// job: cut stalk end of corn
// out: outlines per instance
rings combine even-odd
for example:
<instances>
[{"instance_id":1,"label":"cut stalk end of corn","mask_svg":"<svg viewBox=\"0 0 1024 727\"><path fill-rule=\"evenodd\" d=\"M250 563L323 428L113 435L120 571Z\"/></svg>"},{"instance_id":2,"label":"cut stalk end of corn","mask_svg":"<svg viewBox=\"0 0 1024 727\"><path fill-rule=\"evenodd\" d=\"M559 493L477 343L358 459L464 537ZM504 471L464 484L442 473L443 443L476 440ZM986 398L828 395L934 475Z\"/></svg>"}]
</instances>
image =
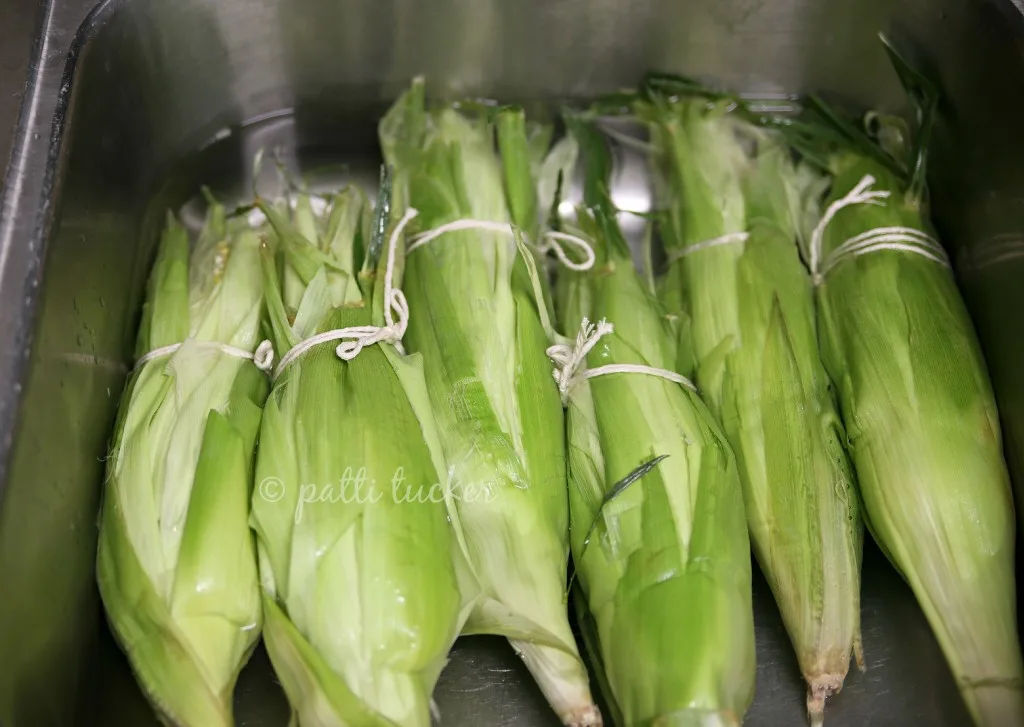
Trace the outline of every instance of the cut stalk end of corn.
<instances>
[{"instance_id":1,"label":"cut stalk end of corn","mask_svg":"<svg viewBox=\"0 0 1024 727\"><path fill-rule=\"evenodd\" d=\"M603 727L603 722L602 715L595 705L587 705L575 710L563 720L567 727Z\"/></svg>"},{"instance_id":2,"label":"cut stalk end of corn","mask_svg":"<svg viewBox=\"0 0 1024 727\"><path fill-rule=\"evenodd\" d=\"M824 713L826 701L832 696L839 693L842 689L844 678L844 674L823 674L807 678L808 685L807 698L807 709L808 717L811 727L821 727L824 722Z\"/></svg>"},{"instance_id":3,"label":"cut stalk end of corn","mask_svg":"<svg viewBox=\"0 0 1024 727\"><path fill-rule=\"evenodd\" d=\"M548 701L566 727L603 727L602 714L593 702L588 686L587 676L579 659L563 650L525 641L509 640L512 646L534 676Z\"/></svg>"}]
</instances>

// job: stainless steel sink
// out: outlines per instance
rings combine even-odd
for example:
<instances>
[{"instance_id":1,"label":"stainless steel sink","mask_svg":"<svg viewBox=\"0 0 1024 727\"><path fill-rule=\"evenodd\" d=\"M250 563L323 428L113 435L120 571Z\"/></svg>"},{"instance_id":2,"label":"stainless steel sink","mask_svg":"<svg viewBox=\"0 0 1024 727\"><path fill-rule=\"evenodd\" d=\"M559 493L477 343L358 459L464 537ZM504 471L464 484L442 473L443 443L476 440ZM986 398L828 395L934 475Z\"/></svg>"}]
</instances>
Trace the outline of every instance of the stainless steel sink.
<instances>
[{"instance_id":1,"label":"stainless steel sink","mask_svg":"<svg viewBox=\"0 0 1024 727\"><path fill-rule=\"evenodd\" d=\"M855 106L905 110L902 95L875 35L885 29L904 41L943 85L946 106L932 165L934 218L953 257L995 380L1014 479L1024 485L1024 166L1024 18L1014 0L335 0L110 0L95 8L69 43L84 4L49 0L0 205L0 556L0 727L156 725L105 627L94 584L96 521L109 431L130 361L143 288L160 221L168 208L194 219L198 186L205 183L227 199L242 199L252 188L252 159L256 148L277 149L288 167L324 184L374 180L379 159L374 130L379 114L413 75L424 73L436 97L481 95L526 103L538 115L635 82L650 68L688 73L767 97L817 89ZM961 727L969 722L934 639L905 584L872 546L864 563L863 634L868 671L851 673L844 692L829 703L827 723L834 727L910 725ZM500 639L474 638L460 641L437 691L442 726L557 725L523 667ZM803 725L804 694L797 666L766 584L755 576L759 685L747 725ZM289 711L263 652L258 652L239 683L236 713L241 725L284 727ZM642 166L625 156L615 192L627 208L648 198ZM272 168L256 184L275 185Z\"/></svg>"}]
</instances>

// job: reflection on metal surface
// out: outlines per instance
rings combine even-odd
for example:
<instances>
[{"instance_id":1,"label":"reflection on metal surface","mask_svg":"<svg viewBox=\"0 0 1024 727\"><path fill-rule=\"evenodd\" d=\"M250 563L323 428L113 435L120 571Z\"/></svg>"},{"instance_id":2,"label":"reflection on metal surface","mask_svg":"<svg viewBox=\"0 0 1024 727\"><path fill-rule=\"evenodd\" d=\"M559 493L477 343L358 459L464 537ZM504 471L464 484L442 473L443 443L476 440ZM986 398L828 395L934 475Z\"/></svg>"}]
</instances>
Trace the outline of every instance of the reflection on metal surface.
<instances>
[{"instance_id":1,"label":"reflection on metal surface","mask_svg":"<svg viewBox=\"0 0 1024 727\"><path fill-rule=\"evenodd\" d=\"M83 26L62 78L65 53L89 2L51 0L0 208L0 320L7 344L0 354L0 722L6 727L155 724L99 618L93 578L95 527L107 440L132 349L143 288L162 215L175 208L194 226L204 211L195 194L203 182L226 200L248 198L256 148L281 148L283 162L321 189L345 181L372 186L377 178L376 118L414 74L424 73L435 96L475 95L527 102L531 112L550 113L565 99L584 99L634 83L652 66L716 81L786 105L787 93L817 89L861 105L900 110L903 98L874 34L880 29L901 31L932 65L947 95L946 121L936 135L932 201L938 229L950 246L993 373L1014 473L1024 483L1024 339L1017 327L1024 294L1024 259L1018 256L1023 215L1024 25L1008 0L561 0L510 2L466 0L110 0ZM852 674L828 710L832 727L903 724L961 727L967 720L934 639L904 584L871 547L864 564L863 626L868 672ZM521 664L500 639L460 641L437 689L443 726L546 727L555 723ZM758 687L748 726L802 724L804 695L793 655L767 587L756 580ZM240 680L236 713L242 726L284 725L288 710L260 651ZM654 205L641 144L628 141L616 126L616 175L612 191L621 208L641 213ZM256 185L269 195L281 179L268 163ZM634 241L644 229L642 217L624 214L621 220Z\"/></svg>"}]
</instances>

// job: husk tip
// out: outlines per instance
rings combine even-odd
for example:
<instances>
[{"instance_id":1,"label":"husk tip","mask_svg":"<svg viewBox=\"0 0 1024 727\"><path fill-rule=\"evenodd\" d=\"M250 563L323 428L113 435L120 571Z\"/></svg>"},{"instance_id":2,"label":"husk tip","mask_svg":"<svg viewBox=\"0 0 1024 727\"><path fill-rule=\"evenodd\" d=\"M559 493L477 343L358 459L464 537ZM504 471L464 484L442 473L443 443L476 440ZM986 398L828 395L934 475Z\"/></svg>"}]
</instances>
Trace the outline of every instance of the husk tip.
<instances>
[{"instance_id":1,"label":"husk tip","mask_svg":"<svg viewBox=\"0 0 1024 727\"><path fill-rule=\"evenodd\" d=\"M863 643L860 635L858 632L853 644L853 651L855 663L858 669L862 673L866 671L866 666L864 658Z\"/></svg>"}]
</instances>

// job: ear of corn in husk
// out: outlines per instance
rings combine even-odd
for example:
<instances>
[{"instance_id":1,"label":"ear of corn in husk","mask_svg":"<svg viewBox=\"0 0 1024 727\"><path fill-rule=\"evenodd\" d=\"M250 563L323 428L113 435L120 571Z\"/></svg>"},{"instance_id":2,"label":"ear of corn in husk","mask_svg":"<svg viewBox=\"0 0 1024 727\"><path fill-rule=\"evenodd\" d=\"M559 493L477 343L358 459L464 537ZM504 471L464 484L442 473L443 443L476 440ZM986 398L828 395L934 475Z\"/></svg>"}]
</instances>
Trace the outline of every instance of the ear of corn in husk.
<instances>
[{"instance_id":1,"label":"ear of corn in husk","mask_svg":"<svg viewBox=\"0 0 1024 727\"><path fill-rule=\"evenodd\" d=\"M824 362L836 384L870 531L912 588L939 641L973 719L979 725L1024 724L1024 676L1016 620L1014 572L1014 510L1001 444L996 406L976 336L952 274L924 214L924 150L936 98L928 85L893 52L891 57L922 113L915 152L893 157L897 146L875 147L859 129L819 103L809 120L822 126L831 139L837 128L850 142L816 149L834 176L816 235L811 235L806 256L821 276L817 294ZM861 254L833 257L841 245L860 236L898 248L860 249ZM885 197L860 196L861 202L832 207L856 189L862 194L883 193ZM900 140L899 130L889 126L885 139ZM879 240L879 231L893 232L898 235Z\"/></svg>"},{"instance_id":2,"label":"ear of corn in husk","mask_svg":"<svg viewBox=\"0 0 1024 727\"><path fill-rule=\"evenodd\" d=\"M600 715L591 698L587 674L576 647L567 616L568 501L566 493L562 410L545 351L548 344L546 293L531 268L537 262L508 232L469 229L445 234L408 254L405 290L412 314L406 341L411 351L421 352L454 497L454 524L477 585L479 601L463 632L505 635L525 663L565 725L600 725ZM396 197L420 212L416 222L422 231L463 219L509 224L514 220L536 232L538 204L528 178L541 163L538 143L531 148L522 119L507 117L502 126L502 160L495 153L494 125L484 113L475 117L450 108L427 111L422 80L417 80L386 115L379 130L386 159L396 170Z\"/></svg>"},{"instance_id":3,"label":"ear of corn in husk","mask_svg":"<svg viewBox=\"0 0 1024 727\"><path fill-rule=\"evenodd\" d=\"M214 343L254 352L259 341L263 293L258 234L239 219L226 219L222 206L213 203L195 249L190 253L187 231L170 216L150 279L138 343L138 355L180 343L177 349L145 361L133 371L122 399L108 462L97 558L97 578L109 623L148 699L166 722L189 727L232 725L232 695L237 676L260 635L261 613L254 544L248 523L253 451L268 387L267 376L252 361L220 351Z\"/></svg>"},{"instance_id":4,"label":"ear of corn in husk","mask_svg":"<svg viewBox=\"0 0 1024 727\"><path fill-rule=\"evenodd\" d=\"M619 725L739 725L753 697L755 672L750 553L738 472L727 441L698 395L679 383L646 373L612 373L589 379L581 378L566 387L572 550L578 586L580 620L595 667ZM602 336L585 360L589 368L624 363L671 370L676 362L677 344L652 292L637 275L607 194L609 155L598 132L583 120L569 119L572 132L580 139L587 170L586 210L580 210L578 225L597 250L597 267L588 273L560 273L557 295L561 324L568 332L582 329L577 345L596 331L587 319L613 324L614 330Z\"/></svg>"},{"instance_id":5,"label":"ear of corn in husk","mask_svg":"<svg viewBox=\"0 0 1024 727\"><path fill-rule=\"evenodd\" d=\"M351 360L341 360L333 342L312 347L282 370L268 399L260 440L252 518L258 540L267 650L294 711L295 722L303 727L350 725L429 726L431 713L431 693L460 626L461 602L453 559L454 549L447 522L442 466L418 356L401 357L390 342L367 345ZM335 195L325 222L312 215L306 196L300 195L294 213L262 205L280 238L278 258L264 258L270 320L276 349L282 353L314 334L355 326L384 325L388 205L385 185L371 226L367 200L352 188Z\"/></svg>"},{"instance_id":6,"label":"ear of corn in husk","mask_svg":"<svg viewBox=\"0 0 1024 727\"><path fill-rule=\"evenodd\" d=\"M821 360L815 326L813 288L796 243L798 217L806 191L818 175L792 165L789 149L777 138L735 117L731 101L712 103L698 96L668 101L658 97L641 111L650 121L665 181L665 240L670 262L663 288L688 314L697 383L737 455L753 548L778 604L808 688L807 709L812 724L822 723L825 698L841 690L853 652L860 660L860 563L863 538L858 499L843 442L845 435Z\"/></svg>"}]
</instances>

